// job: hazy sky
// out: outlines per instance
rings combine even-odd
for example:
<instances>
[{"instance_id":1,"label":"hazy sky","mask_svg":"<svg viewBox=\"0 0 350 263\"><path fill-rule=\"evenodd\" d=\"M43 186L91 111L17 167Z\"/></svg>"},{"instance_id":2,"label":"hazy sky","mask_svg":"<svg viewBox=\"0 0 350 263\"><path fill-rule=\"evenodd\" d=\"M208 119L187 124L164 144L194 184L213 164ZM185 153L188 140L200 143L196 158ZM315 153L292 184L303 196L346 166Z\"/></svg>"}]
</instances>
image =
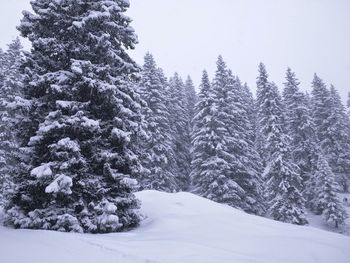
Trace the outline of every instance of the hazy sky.
<instances>
[{"instance_id":1,"label":"hazy sky","mask_svg":"<svg viewBox=\"0 0 350 263\"><path fill-rule=\"evenodd\" d=\"M154 54L158 64L169 75L176 71L185 76L189 73L198 85L202 70L207 69L212 77L215 70L216 57L221 54L235 74L248 83L251 88L255 90L255 81L257 74L257 66L260 61L264 62L270 75L270 80L275 81L281 89L286 69L288 65L294 70L301 81L303 90L309 90L314 71L328 84L333 83L341 93L344 100L350 88L350 0L192 0L130 0L131 7L128 13L134 20L133 26L139 37L139 44L136 50L131 53L137 62L142 63L145 52L149 51ZM0 47L4 48L17 34L15 27L21 17L21 9L29 9L29 0L1 0L0 17Z\"/></svg>"}]
</instances>

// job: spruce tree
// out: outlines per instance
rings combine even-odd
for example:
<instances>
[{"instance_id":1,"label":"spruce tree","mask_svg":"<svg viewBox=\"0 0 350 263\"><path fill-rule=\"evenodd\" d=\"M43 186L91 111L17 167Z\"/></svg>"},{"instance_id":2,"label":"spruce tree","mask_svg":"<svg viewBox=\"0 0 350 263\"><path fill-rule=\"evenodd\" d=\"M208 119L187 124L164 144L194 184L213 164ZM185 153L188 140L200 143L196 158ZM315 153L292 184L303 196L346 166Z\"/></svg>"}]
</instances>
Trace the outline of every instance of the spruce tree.
<instances>
[{"instance_id":1,"label":"spruce tree","mask_svg":"<svg viewBox=\"0 0 350 263\"><path fill-rule=\"evenodd\" d=\"M20 126L25 124L25 114L29 107L28 101L23 98L23 89L21 67L24 61L22 51L22 47L18 37L8 45L8 50L3 54L2 69L2 84L0 87L1 94L0 95L0 175L0 205L4 201L1 197L9 194L13 190L12 177L13 173L19 169L21 152L19 148L21 145Z\"/></svg>"},{"instance_id":2,"label":"spruce tree","mask_svg":"<svg viewBox=\"0 0 350 263\"><path fill-rule=\"evenodd\" d=\"M326 129L327 131L327 125L326 121L330 114L329 110L331 107L330 91L329 91L321 78L319 78L315 73L312 83L312 115L315 126L315 130L317 139L321 142L327 138Z\"/></svg>"},{"instance_id":3,"label":"spruce tree","mask_svg":"<svg viewBox=\"0 0 350 263\"><path fill-rule=\"evenodd\" d=\"M177 190L177 182L174 174L173 173L173 159L170 120L170 113L166 106L166 83L165 78L161 70L158 69L152 55L148 53L146 54L140 84L140 90L142 99L147 103L142 112L146 123L145 131L149 138L141 145L146 154L142 161L144 167L149 170L140 180L141 189L152 189L170 192Z\"/></svg>"},{"instance_id":4,"label":"spruce tree","mask_svg":"<svg viewBox=\"0 0 350 263\"><path fill-rule=\"evenodd\" d=\"M217 62L217 67L212 85L215 98L215 101L213 106L216 111L214 117L216 120L215 128L218 139L218 143L215 147L217 148L214 156L213 164L217 166L217 171L214 177L210 183L210 188L211 192L206 197L215 201L227 204L234 207L238 207L240 206L244 196L244 190L236 181L234 175L234 165L240 165L236 159L233 151L232 138L231 134L235 120L232 111L235 110L232 99L233 85L232 79L230 78L228 68L221 55L219 56ZM204 190L209 189L205 185Z\"/></svg>"},{"instance_id":5,"label":"spruce tree","mask_svg":"<svg viewBox=\"0 0 350 263\"><path fill-rule=\"evenodd\" d=\"M332 84L330 90L330 94L331 106L329 110L329 117L325 120L327 127L325 139L321 143L321 145L324 150L329 161L329 163L332 168L333 173L335 173L338 182L341 186L343 191L349 191L350 175L350 133L349 135L350 122L346 112L345 108L337 91Z\"/></svg>"},{"instance_id":6,"label":"spruce tree","mask_svg":"<svg viewBox=\"0 0 350 263\"><path fill-rule=\"evenodd\" d=\"M261 143L266 142L262 145L261 150L265 155L265 164L264 176L267 183L267 191L266 196L269 203L269 208L268 212L273 219L294 224L302 225L307 223L304 210L304 200L301 194L302 182L300 175L299 167L294 163L290 154L290 139L285 130L285 123L284 110L281 97L275 84L268 82L266 70L264 64L259 64L258 91L258 98L257 102L259 118L259 128Z\"/></svg>"},{"instance_id":7,"label":"spruce tree","mask_svg":"<svg viewBox=\"0 0 350 263\"><path fill-rule=\"evenodd\" d=\"M197 114L194 119L195 123L193 137L193 143L194 147L193 152L194 157L192 174L195 182L195 191L204 197L242 209L250 213L263 213L263 207L261 193L261 180L259 180L259 161L258 154L255 152L249 131L250 127L244 97L244 92L241 85L227 68L226 64L220 56L217 62L217 71L211 88L206 74L203 75L202 85L202 90L199 97L199 102L196 108Z\"/></svg>"},{"instance_id":8,"label":"spruce tree","mask_svg":"<svg viewBox=\"0 0 350 263\"><path fill-rule=\"evenodd\" d=\"M243 87L238 77L234 77L229 69L228 73L229 81L228 89L231 89L231 93L227 97L232 99L227 101L227 103L231 108L227 113L231 115L230 132L231 139L230 146L230 151L236 159L233 166L235 182L245 191L244 196L238 206L249 213L259 214L263 214L265 211L263 196L263 181L261 177L262 169L262 161L254 146L254 131L255 133L254 120L255 114L252 110L252 95L247 87Z\"/></svg>"},{"instance_id":9,"label":"spruce tree","mask_svg":"<svg viewBox=\"0 0 350 263\"><path fill-rule=\"evenodd\" d=\"M29 137L27 142L26 171L15 175L16 190L6 208L6 223L18 228L28 228L98 233L121 231L137 225L140 219L138 212L139 203L133 193L137 183L133 178L139 172L140 167L134 143L140 131L140 99L135 86L131 81L138 69L135 63L126 53L126 49L133 48L137 41L134 31L130 26L131 19L124 15L130 3L120 0L82 1L57 1L35 0L30 3L35 13L25 12L19 29L22 35L32 42L32 52L26 56L27 60L25 72L25 94L32 104L30 119L32 124L24 127Z\"/></svg>"},{"instance_id":10,"label":"spruce tree","mask_svg":"<svg viewBox=\"0 0 350 263\"><path fill-rule=\"evenodd\" d=\"M264 104L264 96L268 91L270 87L270 84L268 80L268 73L267 73L265 65L262 63L260 63L258 69L259 74L257 78L257 83L256 81L257 86L256 95L257 93L256 104L257 119L256 126L256 131L255 146L257 150L260 155L263 162L264 167L265 166L267 161L267 149L264 148L265 143L264 142L265 140L264 135L262 131L262 127L260 125L260 120L264 117L264 113L262 108Z\"/></svg>"},{"instance_id":11,"label":"spruce tree","mask_svg":"<svg viewBox=\"0 0 350 263\"><path fill-rule=\"evenodd\" d=\"M335 177L332 171L323 155L321 151L320 151L318 156L317 167L316 171L313 177L314 185L314 189L315 195L313 200L311 200L311 206L313 210L316 214L322 214L327 223L334 223L334 225L337 229L344 222L347 217L347 214L337 196L336 191L337 186L335 181Z\"/></svg>"},{"instance_id":12,"label":"spruce tree","mask_svg":"<svg viewBox=\"0 0 350 263\"><path fill-rule=\"evenodd\" d=\"M251 91L247 84L248 83L244 83L242 87L243 99L244 100L245 110L247 111L249 123L249 131L251 134L251 140L255 143L256 136L257 130L257 117L256 100L255 100ZM236 82L241 83L238 77Z\"/></svg>"},{"instance_id":13,"label":"spruce tree","mask_svg":"<svg viewBox=\"0 0 350 263\"><path fill-rule=\"evenodd\" d=\"M198 97L198 101L195 106L195 115L193 121L194 126L191 137L192 137L192 148L191 179L194 189L191 189L196 193L205 196L210 195L210 190L203 190L210 185L213 180L215 180L217 166L215 162L217 146L220 142L220 138L216 133L216 124L217 120L214 116L216 111L214 107L215 97L207 72L203 71L199 94Z\"/></svg>"},{"instance_id":14,"label":"spruce tree","mask_svg":"<svg viewBox=\"0 0 350 263\"><path fill-rule=\"evenodd\" d=\"M348 131L349 131L349 120L346 115L346 112L339 95L333 85L329 91L326 86L320 78L315 74L313 82L312 101L312 108L317 138L323 152L336 178L336 180L342 187L343 191L348 191L350 174L350 139Z\"/></svg>"},{"instance_id":15,"label":"spruce tree","mask_svg":"<svg viewBox=\"0 0 350 263\"><path fill-rule=\"evenodd\" d=\"M224 120L218 117L220 113L218 93L219 77L222 74L226 74L226 66L220 56L217 63L218 69L217 68L216 81L211 85L206 72L203 73L200 93L198 102L196 105L196 114L194 120L194 127L192 135L193 150L192 167L191 177L193 181L194 188L193 191L197 194L217 202L223 203L234 206L237 204L244 192L232 179L228 177L232 171L229 160L231 156L228 152L226 137L227 131Z\"/></svg>"},{"instance_id":16,"label":"spruce tree","mask_svg":"<svg viewBox=\"0 0 350 263\"><path fill-rule=\"evenodd\" d=\"M286 82L284 83L285 87L283 91L283 101L285 109L286 127L287 133L291 139L290 145L294 162L299 166L303 180L303 187L309 178L313 168L313 157L316 142L314 125L311 113L311 109L306 96L304 93L300 92L299 87L300 83L295 74L289 67L286 73Z\"/></svg>"},{"instance_id":17,"label":"spruce tree","mask_svg":"<svg viewBox=\"0 0 350 263\"><path fill-rule=\"evenodd\" d=\"M190 130L192 130L192 126L193 126L192 120L194 116L195 112L195 105L197 101L197 96L193 82L190 76L188 76L185 83L185 88L186 104L186 108L189 121L190 125Z\"/></svg>"},{"instance_id":18,"label":"spruce tree","mask_svg":"<svg viewBox=\"0 0 350 263\"><path fill-rule=\"evenodd\" d=\"M190 129L190 122L186 107L187 103L186 95L185 90L185 85L179 75L176 72L173 77L169 81L169 89L168 93L169 99L170 124L173 132L172 135L173 149L175 162L174 169L174 173L176 177L177 181L178 189L184 191L188 189L190 185L190 176L189 178L191 158L190 153L191 148Z\"/></svg>"}]
</instances>

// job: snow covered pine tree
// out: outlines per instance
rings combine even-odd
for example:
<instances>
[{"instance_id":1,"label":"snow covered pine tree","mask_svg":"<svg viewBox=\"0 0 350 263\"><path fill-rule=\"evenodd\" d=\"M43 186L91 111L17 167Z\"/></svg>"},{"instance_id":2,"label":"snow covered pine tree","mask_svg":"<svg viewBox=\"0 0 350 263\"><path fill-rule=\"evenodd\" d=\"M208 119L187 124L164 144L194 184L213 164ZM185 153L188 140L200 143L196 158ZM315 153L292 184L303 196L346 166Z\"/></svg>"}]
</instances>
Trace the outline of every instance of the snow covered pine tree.
<instances>
[{"instance_id":1,"label":"snow covered pine tree","mask_svg":"<svg viewBox=\"0 0 350 263\"><path fill-rule=\"evenodd\" d=\"M314 123L311 114L311 108L309 104L308 99L305 94L300 91L299 88L300 83L296 77L294 72L288 67L286 74L286 82L284 83L285 87L283 91L283 100L285 111L285 117L286 131L291 140L290 145L293 161L299 166L303 182L302 186L305 187L306 182L310 177L316 165L314 163L313 165L317 139L316 141Z\"/></svg>"},{"instance_id":2,"label":"snow covered pine tree","mask_svg":"<svg viewBox=\"0 0 350 263\"><path fill-rule=\"evenodd\" d=\"M191 175L195 187L193 191L207 198L239 208L251 213L262 213L263 209L260 187L261 181L258 177L260 159L254 150L249 125L247 108L244 104L244 91L227 68L226 64L220 55L217 62L217 69L214 81L211 87L206 73L204 73L201 86L202 88L196 108L196 114L194 119L193 142L193 154L192 171Z\"/></svg>"},{"instance_id":3,"label":"snow covered pine tree","mask_svg":"<svg viewBox=\"0 0 350 263\"><path fill-rule=\"evenodd\" d=\"M143 166L149 171L144 174L140 180L141 189L153 189L162 191L173 192L178 189L175 175L173 172L173 165L174 155L172 145L170 122L170 114L166 104L166 82L163 81L165 78L162 71L158 69L153 57L151 54L147 53L144 59L145 60L141 77L140 88L141 98L147 103L142 112L145 119L145 129L148 139L142 144L142 148L146 150L142 159Z\"/></svg>"},{"instance_id":4,"label":"snow covered pine tree","mask_svg":"<svg viewBox=\"0 0 350 263\"><path fill-rule=\"evenodd\" d=\"M28 171L14 176L17 189L6 209L6 223L15 227L98 233L121 231L136 226L139 221L139 203L133 193L137 183L132 177L140 168L133 143L140 130L140 109L139 96L130 80L138 69L124 49L133 48L138 39L130 25L131 20L123 14L129 6L128 0L87 0L65 1L35 0L31 2L34 13L25 12L19 29L24 37L28 37L32 44L32 53L27 55L25 82L25 94L32 102L31 125L25 129L31 137L27 143L29 154L27 158Z\"/></svg>"},{"instance_id":5,"label":"snow covered pine tree","mask_svg":"<svg viewBox=\"0 0 350 263\"><path fill-rule=\"evenodd\" d=\"M304 200L300 192L302 180L299 173L299 168L293 161L290 154L289 145L289 138L286 134L284 128L284 117L282 101L276 85L267 81L268 76L264 64L259 64L259 75L257 79L258 89L257 95L258 99L259 123L260 133L264 142L262 149L265 155L266 164L264 174L267 184L267 198L270 205L269 214L276 220L295 224L302 225L307 223L304 210Z\"/></svg>"},{"instance_id":6,"label":"snow covered pine tree","mask_svg":"<svg viewBox=\"0 0 350 263\"><path fill-rule=\"evenodd\" d=\"M329 162L335 175L336 175L337 183L341 186L341 190L345 192L349 192L350 188L350 122L349 118L346 113L346 110L341 100L340 96L338 92L332 84L330 90L331 105L329 118L327 119L328 127L329 127L327 131L328 135L326 140L322 142L322 146L327 150L327 157L329 158Z\"/></svg>"},{"instance_id":7,"label":"snow covered pine tree","mask_svg":"<svg viewBox=\"0 0 350 263\"><path fill-rule=\"evenodd\" d=\"M190 127L190 132L191 132L193 127L193 123L192 121L195 114L195 105L197 101L197 96L193 82L190 76L188 76L185 83L185 87L186 103L187 113L189 121L188 120Z\"/></svg>"},{"instance_id":8,"label":"snow covered pine tree","mask_svg":"<svg viewBox=\"0 0 350 263\"><path fill-rule=\"evenodd\" d=\"M318 141L324 153L325 157L335 176L336 180L342 187L344 191L348 191L350 175L350 136L348 132L350 124L345 109L337 92L334 87L329 90L321 79L315 73L312 85L313 88L312 93L312 112Z\"/></svg>"},{"instance_id":9,"label":"snow covered pine tree","mask_svg":"<svg viewBox=\"0 0 350 263\"><path fill-rule=\"evenodd\" d=\"M313 211L317 214L322 214L324 218L327 223L333 223L336 228L343 224L348 216L337 196L336 191L337 186L335 181L335 177L332 171L322 153L321 149L318 157L317 168L312 178L314 182L314 197L311 201L311 207Z\"/></svg>"},{"instance_id":10,"label":"snow covered pine tree","mask_svg":"<svg viewBox=\"0 0 350 263\"><path fill-rule=\"evenodd\" d=\"M179 75L176 72L173 77L169 81L169 89L168 93L169 99L170 124L173 131L172 137L174 157L176 165L174 165L174 173L176 177L177 181L178 189L184 191L188 190L190 183L190 178L189 180L191 158L190 155L191 144L190 133L190 121L189 114L187 110L187 100L185 90L185 85Z\"/></svg>"},{"instance_id":11,"label":"snow covered pine tree","mask_svg":"<svg viewBox=\"0 0 350 263\"><path fill-rule=\"evenodd\" d=\"M23 97L23 80L20 68L21 68L23 61L22 46L18 37L12 43L8 45L8 50L3 54L2 69L2 74L0 87L0 205L5 202L1 197L9 194L12 190L12 177L13 173L17 172L20 166L20 153L19 146L22 144L19 138L20 132L19 126L22 125L25 120L24 113L29 109L29 103Z\"/></svg>"}]
</instances>

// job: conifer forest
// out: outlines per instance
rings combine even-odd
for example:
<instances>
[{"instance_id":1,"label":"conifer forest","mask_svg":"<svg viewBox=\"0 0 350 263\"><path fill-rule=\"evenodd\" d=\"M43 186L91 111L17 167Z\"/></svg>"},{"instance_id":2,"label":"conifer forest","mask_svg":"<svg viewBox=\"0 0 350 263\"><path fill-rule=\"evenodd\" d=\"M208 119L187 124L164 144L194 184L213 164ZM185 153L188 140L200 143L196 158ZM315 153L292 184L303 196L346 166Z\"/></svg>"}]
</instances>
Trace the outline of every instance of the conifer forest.
<instances>
[{"instance_id":1,"label":"conifer forest","mask_svg":"<svg viewBox=\"0 0 350 263\"><path fill-rule=\"evenodd\" d=\"M347 105L330 79L324 79L316 73L310 76L311 83L301 83L298 78L298 68L286 68L283 85L277 85L269 74L269 65L262 62L252 69L256 73L255 86L249 85L229 67L225 57L218 54L215 73L211 76L205 69L199 84L188 75L183 76L176 72L168 77L151 52L145 53L143 65L137 64L128 51L136 48L139 41L128 13L129 0L31 0L32 11L24 11L18 27L19 36L0 51L0 201L3 229L29 229L92 234L123 233L135 233L147 218L143 211L143 195L153 195L154 206L161 205L164 200L154 193L178 195L201 197L223 205L227 210L260 217L293 225L314 225L309 221L317 217L325 230L340 233L349 233L350 179L350 91ZM194 259L190 261L138 261L131 262L208 262ZM30 49L23 48L22 37L30 41ZM214 262L263 262L259 261L221 261L219 256ZM207 214L215 216L215 208ZM93 261L98 262L130 262L124 261ZM335 259L334 263L346 262ZM347 238L343 243L349 245Z\"/></svg>"}]
</instances>

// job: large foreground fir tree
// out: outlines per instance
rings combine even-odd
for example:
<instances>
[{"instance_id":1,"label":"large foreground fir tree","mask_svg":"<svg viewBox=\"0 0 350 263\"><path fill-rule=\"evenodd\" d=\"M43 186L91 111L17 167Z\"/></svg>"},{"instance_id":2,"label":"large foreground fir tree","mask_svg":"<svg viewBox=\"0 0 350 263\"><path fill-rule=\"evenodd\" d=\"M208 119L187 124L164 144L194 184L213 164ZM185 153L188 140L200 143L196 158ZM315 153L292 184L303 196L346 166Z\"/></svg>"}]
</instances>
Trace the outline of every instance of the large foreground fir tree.
<instances>
[{"instance_id":1,"label":"large foreground fir tree","mask_svg":"<svg viewBox=\"0 0 350 263\"><path fill-rule=\"evenodd\" d=\"M137 211L139 204L133 193L137 182L132 178L140 169L134 143L140 130L140 102L134 86L130 81L137 70L135 63L130 59L125 50L134 47L137 39L130 25L131 20L123 14L130 4L126 0L90 0L62 1L36 0L31 2L34 13L26 12L19 28L23 36L29 38L32 44L32 52L27 57L25 84L26 97L32 101L31 116L31 124L25 128L29 138L26 144L29 155L23 161L28 168L15 175L16 191L6 208L6 223L19 228L29 228L84 232L111 232L124 230L137 225L139 221L139 215Z\"/></svg>"}]
</instances>

